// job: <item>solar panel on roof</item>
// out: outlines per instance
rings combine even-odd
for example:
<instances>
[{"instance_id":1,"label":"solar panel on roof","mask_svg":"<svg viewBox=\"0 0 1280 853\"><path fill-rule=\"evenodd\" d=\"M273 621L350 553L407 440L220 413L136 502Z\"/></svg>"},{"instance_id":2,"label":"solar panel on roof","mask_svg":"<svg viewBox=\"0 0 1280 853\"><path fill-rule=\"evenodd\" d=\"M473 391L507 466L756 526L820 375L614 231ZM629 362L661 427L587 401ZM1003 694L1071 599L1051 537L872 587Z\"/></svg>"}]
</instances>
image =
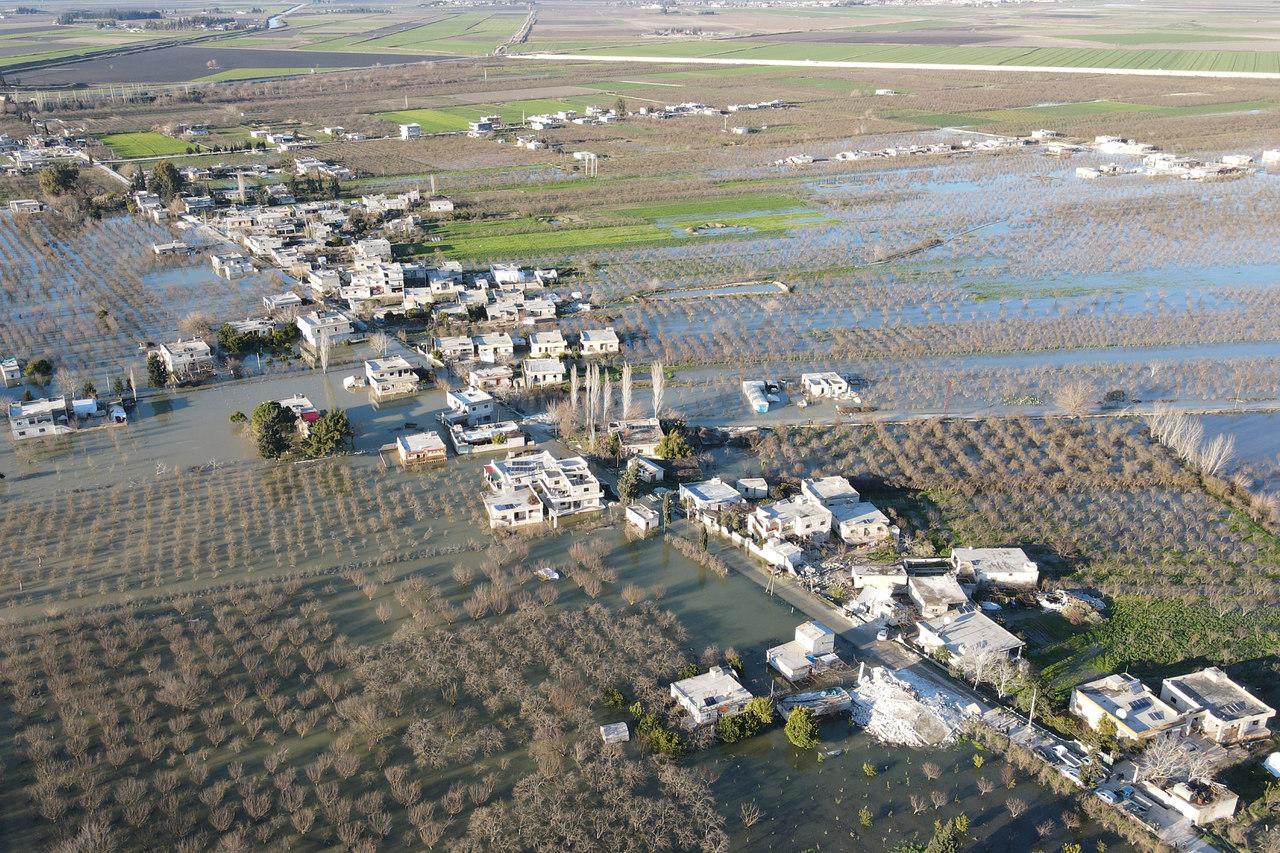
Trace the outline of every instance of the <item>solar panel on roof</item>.
<instances>
[{"instance_id":1,"label":"solar panel on roof","mask_svg":"<svg viewBox=\"0 0 1280 853\"><path fill-rule=\"evenodd\" d=\"M1144 710L1152 706L1152 700L1149 698L1141 698L1136 700L1129 705L1129 710L1134 712Z\"/></svg>"}]
</instances>

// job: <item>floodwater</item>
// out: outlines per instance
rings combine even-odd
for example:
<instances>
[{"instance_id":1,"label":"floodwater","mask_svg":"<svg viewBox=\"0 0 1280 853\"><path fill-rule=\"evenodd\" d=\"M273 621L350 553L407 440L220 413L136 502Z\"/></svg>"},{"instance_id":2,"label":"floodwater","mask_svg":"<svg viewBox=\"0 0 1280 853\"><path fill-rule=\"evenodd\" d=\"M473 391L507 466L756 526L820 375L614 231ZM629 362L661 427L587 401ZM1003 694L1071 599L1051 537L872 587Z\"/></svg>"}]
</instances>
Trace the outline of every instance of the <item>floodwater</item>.
<instances>
[{"instance_id":1,"label":"floodwater","mask_svg":"<svg viewBox=\"0 0 1280 853\"><path fill-rule=\"evenodd\" d=\"M1235 440L1234 470L1244 472L1252 481L1254 489L1273 494L1280 493L1280 412L1249 412L1251 413L1205 415L1199 419L1204 426L1206 438L1211 439L1219 435L1233 436Z\"/></svg>"}]
</instances>

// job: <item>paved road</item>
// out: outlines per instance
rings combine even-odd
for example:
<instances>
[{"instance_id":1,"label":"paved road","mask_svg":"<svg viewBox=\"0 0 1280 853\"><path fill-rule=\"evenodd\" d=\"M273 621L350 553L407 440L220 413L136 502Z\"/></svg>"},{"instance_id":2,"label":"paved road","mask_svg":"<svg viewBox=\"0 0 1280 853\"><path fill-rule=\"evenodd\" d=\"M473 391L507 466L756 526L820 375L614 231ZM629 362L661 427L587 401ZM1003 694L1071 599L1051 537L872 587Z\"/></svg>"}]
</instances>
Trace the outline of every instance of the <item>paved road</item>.
<instances>
[{"instance_id":1,"label":"paved road","mask_svg":"<svg viewBox=\"0 0 1280 853\"><path fill-rule=\"evenodd\" d=\"M1280 80L1280 73L1258 72L1211 71L1048 66L840 61L709 57L636 56L618 56L590 54L529 53L525 54L508 54L509 58L522 59L651 64L761 66L852 69L963 71L1100 75Z\"/></svg>"}]
</instances>

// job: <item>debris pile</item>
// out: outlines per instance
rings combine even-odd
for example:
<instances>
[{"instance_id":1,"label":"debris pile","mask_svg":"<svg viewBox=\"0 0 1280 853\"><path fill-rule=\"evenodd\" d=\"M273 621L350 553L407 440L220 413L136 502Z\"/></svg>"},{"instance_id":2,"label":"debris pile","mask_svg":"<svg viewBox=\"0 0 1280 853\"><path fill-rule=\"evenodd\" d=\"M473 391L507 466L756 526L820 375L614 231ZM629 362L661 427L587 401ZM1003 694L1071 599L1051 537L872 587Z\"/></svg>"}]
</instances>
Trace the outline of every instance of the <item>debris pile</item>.
<instances>
[{"instance_id":1,"label":"debris pile","mask_svg":"<svg viewBox=\"0 0 1280 853\"><path fill-rule=\"evenodd\" d=\"M881 667L870 670L853 692L852 718L880 743L919 748L950 743L956 735L964 713L951 697L912 677L907 673L895 674Z\"/></svg>"}]
</instances>

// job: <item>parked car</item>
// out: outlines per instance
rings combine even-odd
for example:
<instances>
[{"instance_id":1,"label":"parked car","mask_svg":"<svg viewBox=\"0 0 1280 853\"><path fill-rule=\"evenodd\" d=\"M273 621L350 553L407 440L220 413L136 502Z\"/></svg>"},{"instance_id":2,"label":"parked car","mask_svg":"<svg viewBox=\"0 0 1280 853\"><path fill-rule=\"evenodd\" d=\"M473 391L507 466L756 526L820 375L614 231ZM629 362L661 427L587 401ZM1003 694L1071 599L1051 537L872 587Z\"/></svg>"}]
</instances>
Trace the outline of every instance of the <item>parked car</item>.
<instances>
[{"instance_id":1,"label":"parked car","mask_svg":"<svg viewBox=\"0 0 1280 853\"><path fill-rule=\"evenodd\" d=\"M877 632L876 639L879 641L887 641L889 638L889 633L887 628L882 628Z\"/></svg>"},{"instance_id":2,"label":"parked car","mask_svg":"<svg viewBox=\"0 0 1280 853\"><path fill-rule=\"evenodd\" d=\"M1113 805L1118 805L1121 800L1120 796L1115 791L1107 789L1097 789L1094 794L1104 801Z\"/></svg>"}]
</instances>

